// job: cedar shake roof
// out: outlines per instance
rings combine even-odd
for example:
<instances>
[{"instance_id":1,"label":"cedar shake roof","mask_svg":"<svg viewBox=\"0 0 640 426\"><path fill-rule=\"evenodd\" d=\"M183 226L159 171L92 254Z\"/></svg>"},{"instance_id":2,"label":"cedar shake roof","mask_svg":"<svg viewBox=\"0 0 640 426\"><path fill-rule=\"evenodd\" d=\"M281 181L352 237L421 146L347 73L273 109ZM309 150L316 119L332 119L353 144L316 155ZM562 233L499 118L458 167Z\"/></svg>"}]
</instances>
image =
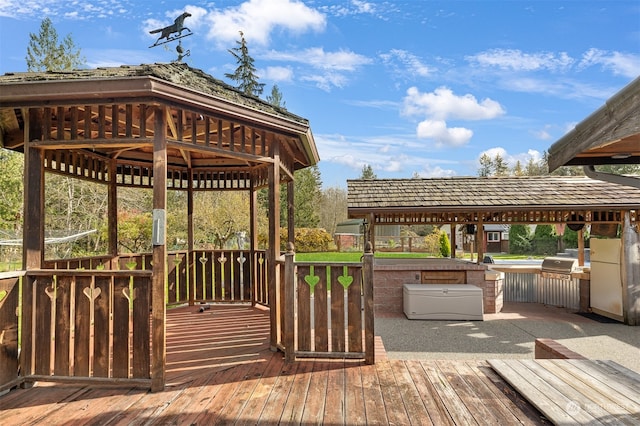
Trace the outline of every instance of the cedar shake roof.
<instances>
[{"instance_id":1,"label":"cedar shake roof","mask_svg":"<svg viewBox=\"0 0 640 426\"><path fill-rule=\"evenodd\" d=\"M256 97L247 95L202 71L181 63L149 64L54 72L28 72L8 73L0 77L0 147L23 152L27 127L33 126L34 135L30 143L42 149L47 170L103 181L111 179L106 171L110 161L116 161L117 171L111 174L122 185L149 186L153 168L154 136L158 129L166 135L168 176L175 180L174 187L185 188L190 181L200 189L222 186L228 188L246 185L250 176L259 188L268 184L267 170L277 154L283 181L292 180L294 171L317 164L319 156L308 120Z\"/></svg>"},{"instance_id":2,"label":"cedar shake roof","mask_svg":"<svg viewBox=\"0 0 640 426\"><path fill-rule=\"evenodd\" d=\"M640 208L640 190L633 188L583 177L537 176L535 177L458 177L452 178L348 180L348 209L349 217L363 217L370 213L382 215L404 215L409 216L421 213L482 212L498 213L520 211L542 211L547 210L585 211L636 210Z\"/></svg>"},{"instance_id":3,"label":"cedar shake roof","mask_svg":"<svg viewBox=\"0 0 640 426\"><path fill-rule=\"evenodd\" d=\"M224 99L233 103L285 118L308 125L308 120L291 113L285 109L274 106L263 100L253 96L249 96L229 85L207 74L200 69L192 68L183 63L174 62L136 65L124 65L117 67L102 67L94 69L84 69L68 71L26 72L12 72L0 76L0 87L5 84L70 81L87 80L94 80L96 84L100 84L100 80L131 79L137 77L152 77L209 95Z\"/></svg>"}]
</instances>

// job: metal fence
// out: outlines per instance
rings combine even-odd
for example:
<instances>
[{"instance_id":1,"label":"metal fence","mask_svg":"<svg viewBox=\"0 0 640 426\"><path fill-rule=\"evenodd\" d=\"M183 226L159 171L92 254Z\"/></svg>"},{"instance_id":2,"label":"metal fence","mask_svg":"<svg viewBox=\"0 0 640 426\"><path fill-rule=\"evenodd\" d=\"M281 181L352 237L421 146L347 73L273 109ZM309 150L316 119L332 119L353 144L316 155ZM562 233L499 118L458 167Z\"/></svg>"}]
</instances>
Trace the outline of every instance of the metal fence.
<instances>
[{"instance_id":1,"label":"metal fence","mask_svg":"<svg viewBox=\"0 0 640 426\"><path fill-rule=\"evenodd\" d=\"M567 279L550 278L534 273L519 273L505 272L504 289L504 302L518 302L541 303L565 308L578 310L580 305L579 280L575 278Z\"/></svg>"}]
</instances>

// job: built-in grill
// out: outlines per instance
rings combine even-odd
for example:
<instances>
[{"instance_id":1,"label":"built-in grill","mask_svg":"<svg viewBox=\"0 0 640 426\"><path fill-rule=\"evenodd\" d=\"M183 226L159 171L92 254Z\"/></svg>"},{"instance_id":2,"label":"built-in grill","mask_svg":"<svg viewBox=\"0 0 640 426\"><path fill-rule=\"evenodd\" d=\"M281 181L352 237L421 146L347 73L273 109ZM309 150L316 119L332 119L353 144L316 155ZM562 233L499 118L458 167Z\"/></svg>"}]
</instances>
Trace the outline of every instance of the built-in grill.
<instances>
[{"instance_id":1,"label":"built-in grill","mask_svg":"<svg viewBox=\"0 0 640 426\"><path fill-rule=\"evenodd\" d=\"M541 274L543 277L560 279L571 279L571 273L575 271L578 267L578 260L574 258L562 257L548 257L543 260L541 267Z\"/></svg>"}]
</instances>

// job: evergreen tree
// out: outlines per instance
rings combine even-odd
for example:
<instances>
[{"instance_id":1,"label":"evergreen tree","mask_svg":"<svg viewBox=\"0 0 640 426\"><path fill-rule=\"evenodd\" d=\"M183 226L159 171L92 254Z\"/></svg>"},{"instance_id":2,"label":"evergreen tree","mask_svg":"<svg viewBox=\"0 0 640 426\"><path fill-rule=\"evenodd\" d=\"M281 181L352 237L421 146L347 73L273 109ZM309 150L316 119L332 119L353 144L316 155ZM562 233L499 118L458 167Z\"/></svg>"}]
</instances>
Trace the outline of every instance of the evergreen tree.
<instances>
[{"instance_id":1,"label":"evergreen tree","mask_svg":"<svg viewBox=\"0 0 640 426\"><path fill-rule=\"evenodd\" d=\"M283 96L281 91L280 91L278 86L274 84L272 88L271 94L267 96L266 100L272 105L281 108L286 109L285 106L285 101L283 100Z\"/></svg>"},{"instance_id":2,"label":"evergreen tree","mask_svg":"<svg viewBox=\"0 0 640 426\"><path fill-rule=\"evenodd\" d=\"M237 88L245 94L257 97L261 95L264 89L264 84L258 82L258 78L254 64L254 60L249 54L248 47L242 31L240 31L241 40L235 42L238 46L227 51L234 56L238 65L234 73L226 73L224 76L238 83Z\"/></svg>"},{"instance_id":3,"label":"evergreen tree","mask_svg":"<svg viewBox=\"0 0 640 426\"><path fill-rule=\"evenodd\" d=\"M525 168L524 172L526 176L537 176L544 175L548 174L546 169L543 164L539 161L535 161L533 157L530 157Z\"/></svg>"},{"instance_id":4,"label":"evergreen tree","mask_svg":"<svg viewBox=\"0 0 640 426\"><path fill-rule=\"evenodd\" d=\"M365 164L362 169L360 179L369 180L377 179L377 175L375 174L371 165L367 164Z\"/></svg>"},{"instance_id":5,"label":"evergreen tree","mask_svg":"<svg viewBox=\"0 0 640 426\"><path fill-rule=\"evenodd\" d=\"M83 65L85 60L81 55L80 50L75 44L69 33L60 44L58 41L58 34L49 18L44 18L41 24L40 30L38 34L29 33L30 40L27 49L27 54L26 59L28 71L54 71L71 70L79 67Z\"/></svg>"},{"instance_id":6,"label":"evergreen tree","mask_svg":"<svg viewBox=\"0 0 640 426\"><path fill-rule=\"evenodd\" d=\"M493 161L495 174L497 176L507 176L509 171L509 169L508 165L501 155L497 153Z\"/></svg>"},{"instance_id":7,"label":"evergreen tree","mask_svg":"<svg viewBox=\"0 0 640 426\"><path fill-rule=\"evenodd\" d=\"M294 225L298 228L313 228L317 227L320 221L320 210L319 206L321 199L321 188L322 184L319 169L316 165L299 170L294 173L295 182L294 203ZM286 206L286 190L281 191L285 198L281 205Z\"/></svg>"},{"instance_id":8,"label":"evergreen tree","mask_svg":"<svg viewBox=\"0 0 640 426\"><path fill-rule=\"evenodd\" d=\"M479 160L480 166L479 170L478 171L478 175L481 177L487 177L492 175L494 167L493 166L493 162L491 158L485 153L483 153Z\"/></svg>"},{"instance_id":9,"label":"evergreen tree","mask_svg":"<svg viewBox=\"0 0 640 426\"><path fill-rule=\"evenodd\" d=\"M448 236L446 232L440 232L439 242L440 244L440 252L441 256L446 258L450 256L451 254L451 247L450 242Z\"/></svg>"},{"instance_id":10,"label":"evergreen tree","mask_svg":"<svg viewBox=\"0 0 640 426\"><path fill-rule=\"evenodd\" d=\"M535 230L533 240L533 250L535 254L548 255L553 255L556 253L558 244L557 241L557 237L552 226L548 224L538 224Z\"/></svg>"},{"instance_id":11,"label":"evergreen tree","mask_svg":"<svg viewBox=\"0 0 640 426\"><path fill-rule=\"evenodd\" d=\"M600 165L596 167L597 170L602 172L615 174L628 175L640 175L640 165L636 164L623 164L619 165Z\"/></svg>"},{"instance_id":12,"label":"evergreen tree","mask_svg":"<svg viewBox=\"0 0 640 426\"><path fill-rule=\"evenodd\" d=\"M518 176L522 176L524 175L524 171L522 167L521 162L518 160L512 171L513 175Z\"/></svg>"},{"instance_id":13,"label":"evergreen tree","mask_svg":"<svg viewBox=\"0 0 640 426\"><path fill-rule=\"evenodd\" d=\"M530 253L531 249L531 236L529 227L526 225L519 224L515 224L510 226L509 235L509 249L510 253L515 254L526 254Z\"/></svg>"}]
</instances>

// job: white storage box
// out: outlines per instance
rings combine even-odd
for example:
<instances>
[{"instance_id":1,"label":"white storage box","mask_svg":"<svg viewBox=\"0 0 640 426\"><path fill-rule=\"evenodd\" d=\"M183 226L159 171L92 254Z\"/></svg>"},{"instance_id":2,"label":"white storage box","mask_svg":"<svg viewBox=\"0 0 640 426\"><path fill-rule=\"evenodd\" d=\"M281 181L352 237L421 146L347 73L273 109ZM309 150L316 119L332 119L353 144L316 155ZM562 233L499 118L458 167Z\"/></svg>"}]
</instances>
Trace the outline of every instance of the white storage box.
<instances>
[{"instance_id":1,"label":"white storage box","mask_svg":"<svg viewBox=\"0 0 640 426\"><path fill-rule=\"evenodd\" d=\"M483 320L483 298L482 289L473 285L463 284L403 284L403 306L405 315L410 319L457 320Z\"/></svg>"}]
</instances>

